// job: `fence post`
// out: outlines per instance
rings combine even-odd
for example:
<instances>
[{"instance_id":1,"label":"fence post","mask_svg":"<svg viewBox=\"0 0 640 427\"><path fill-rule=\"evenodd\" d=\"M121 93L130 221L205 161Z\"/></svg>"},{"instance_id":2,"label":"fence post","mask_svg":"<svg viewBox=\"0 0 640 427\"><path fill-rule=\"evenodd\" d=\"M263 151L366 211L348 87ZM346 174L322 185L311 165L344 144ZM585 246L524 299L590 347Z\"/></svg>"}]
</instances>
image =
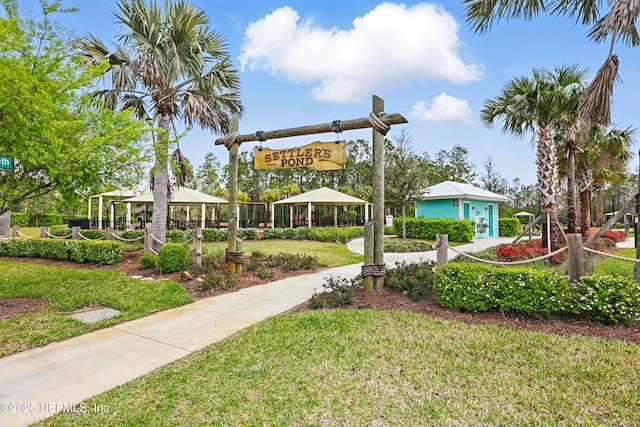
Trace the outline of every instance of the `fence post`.
<instances>
[{"instance_id":1,"label":"fence post","mask_svg":"<svg viewBox=\"0 0 640 427\"><path fill-rule=\"evenodd\" d=\"M107 226L105 229L105 240L109 241L110 240L114 240L113 234L114 230L114 228L110 226Z\"/></svg>"},{"instance_id":2,"label":"fence post","mask_svg":"<svg viewBox=\"0 0 640 427\"><path fill-rule=\"evenodd\" d=\"M18 225L14 225L13 228L13 236L11 237L18 238L20 237L19 232L20 234L20 226Z\"/></svg>"},{"instance_id":3,"label":"fence post","mask_svg":"<svg viewBox=\"0 0 640 427\"><path fill-rule=\"evenodd\" d=\"M444 265L448 262L448 234L438 234L436 238L437 258L436 264L438 267Z\"/></svg>"},{"instance_id":4,"label":"fence post","mask_svg":"<svg viewBox=\"0 0 640 427\"><path fill-rule=\"evenodd\" d=\"M48 238L49 227L47 226L41 226L40 229L40 238Z\"/></svg>"},{"instance_id":5,"label":"fence post","mask_svg":"<svg viewBox=\"0 0 640 427\"><path fill-rule=\"evenodd\" d=\"M368 221L364 227L364 266L371 265L374 263L374 241L373 237L374 231L374 221ZM363 286L365 292L371 292L373 288L373 276L369 275L364 277L363 278Z\"/></svg>"},{"instance_id":6,"label":"fence post","mask_svg":"<svg viewBox=\"0 0 640 427\"><path fill-rule=\"evenodd\" d=\"M194 248L196 264L202 266L202 228L197 227L193 229Z\"/></svg>"},{"instance_id":7,"label":"fence post","mask_svg":"<svg viewBox=\"0 0 640 427\"><path fill-rule=\"evenodd\" d=\"M148 253L151 252L152 248L151 227L151 223L147 223L145 224L144 245L144 253Z\"/></svg>"},{"instance_id":8,"label":"fence post","mask_svg":"<svg viewBox=\"0 0 640 427\"><path fill-rule=\"evenodd\" d=\"M237 237L236 238L236 251L242 253L243 251L243 242L241 238ZM235 265L235 274L237 275L242 273L243 271L243 262L236 262Z\"/></svg>"},{"instance_id":9,"label":"fence post","mask_svg":"<svg viewBox=\"0 0 640 427\"><path fill-rule=\"evenodd\" d=\"M80 226L73 226L72 229L72 240L79 240L80 238L79 233L80 235Z\"/></svg>"},{"instance_id":10,"label":"fence post","mask_svg":"<svg viewBox=\"0 0 640 427\"><path fill-rule=\"evenodd\" d=\"M571 233L567 235L568 252L569 262L569 276L572 281L577 281L583 276L584 272L582 237L581 233Z\"/></svg>"}]
</instances>

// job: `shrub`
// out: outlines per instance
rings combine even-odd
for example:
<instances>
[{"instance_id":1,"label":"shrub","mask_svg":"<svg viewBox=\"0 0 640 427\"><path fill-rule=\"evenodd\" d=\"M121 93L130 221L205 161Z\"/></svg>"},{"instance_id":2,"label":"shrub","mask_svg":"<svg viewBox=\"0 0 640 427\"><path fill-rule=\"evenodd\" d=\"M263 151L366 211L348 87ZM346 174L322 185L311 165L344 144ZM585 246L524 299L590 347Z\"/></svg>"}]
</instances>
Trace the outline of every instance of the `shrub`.
<instances>
[{"instance_id":1,"label":"shrub","mask_svg":"<svg viewBox=\"0 0 640 427\"><path fill-rule=\"evenodd\" d=\"M81 230L80 232L84 238L85 238L89 240L100 240L104 238L106 233L105 230Z\"/></svg>"},{"instance_id":2,"label":"shrub","mask_svg":"<svg viewBox=\"0 0 640 427\"><path fill-rule=\"evenodd\" d=\"M212 273L206 275L203 282L199 285L199 289L204 291L208 291L214 289L221 289L226 290L231 289L237 285L237 280L236 276L225 270L224 274Z\"/></svg>"},{"instance_id":3,"label":"shrub","mask_svg":"<svg viewBox=\"0 0 640 427\"><path fill-rule=\"evenodd\" d=\"M427 251L432 250L432 245L427 242L418 240L416 241L405 241L398 239L390 238L392 239L384 239L384 252L400 253L411 252L423 252Z\"/></svg>"},{"instance_id":4,"label":"shrub","mask_svg":"<svg viewBox=\"0 0 640 427\"><path fill-rule=\"evenodd\" d=\"M193 235L193 230L171 230L167 231L166 236L166 242L171 243L182 244L188 242L192 239Z\"/></svg>"},{"instance_id":5,"label":"shrub","mask_svg":"<svg viewBox=\"0 0 640 427\"><path fill-rule=\"evenodd\" d=\"M258 232L256 229L250 228L241 228L237 230L237 237L238 237L244 240L257 240L258 238Z\"/></svg>"},{"instance_id":6,"label":"shrub","mask_svg":"<svg viewBox=\"0 0 640 427\"><path fill-rule=\"evenodd\" d=\"M475 235L475 227L474 222L467 220L455 220L448 218L424 218L406 218L406 236L408 237L420 239L435 240L438 234L449 234L448 240L452 242L470 242ZM402 218L393 218L393 227L394 233L400 237L402 234Z\"/></svg>"},{"instance_id":7,"label":"shrub","mask_svg":"<svg viewBox=\"0 0 640 427\"><path fill-rule=\"evenodd\" d=\"M356 291L359 286L359 283L352 279L328 277L322 286L323 290L319 292L314 291L308 303L308 307L312 309L331 308L335 308L346 305L352 304L354 300L354 296Z\"/></svg>"},{"instance_id":8,"label":"shrub","mask_svg":"<svg viewBox=\"0 0 640 427\"><path fill-rule=\"evenodd\" d=\"M314 268L317 264L317 257L304 254L299 254L281 253L276 256L270 256L264 261L267 267L279 267L286 271L294 271Z\"/></svg>"},{"instance_id":9,"label":"shrub","mask_svg":"<svg viewBox=\"0 0 640 427\"><path fill-rule=\"evenodd\" d=\"M627 323L640 320L640 283L629 278L608 276L585 276L575 284L576 298L576 303L590 318L612 324Z\"/></svg>"},{"instance_id":10,"label":"shrub","mask_svg":"<svg viewBox=\"0 0 640 427\"><path fill-rule=\"evenodd\" d=\"M621 231L607 230L603 235L603 237L611 239L615 242L622 242L626 240L627 236L625 232Z\"/></svg>"},{"instance_id":11,"label":"shrub","mask_svg":"<svg viewBox=\"0 0 640 427\"><path fill-rule=\"evenodd\" d=\"M38 226L53 226L60 225L64 223L62 215L58 214L39 214L37 217Z\"/></svg>"},{"instance_id":12,"label":"shrub","mask_svg":"<svg viewBox=\"0 0 640 427\"><path fill-rule=\"evenodd\" d=\"M435 263L432 261L424 261L417 263L412 263L408 264L404 262L400 263L396 263L396 268L387 270L384 281L385 286L402 291L406 291L409 298L413 300L425 299L432 290Z\"/></svg>"},{"instance_id":13,"label":"shrub","mask_svg":"<svg viewBox=\"0 0 640 427\"><path fill-rule=\"evenodd\" d=\"M61 260L68 260L80 262L90 262L104 264L112 264L122 260L124 253L124 245L118 242L110 241L89 241L58 239L49 239L31 238L29 239L12 239L0 240L0 256L13 256L22 257L43 258Z\"/></svg>"},{"instance_id":14,"label":"shrub","mask_svg":"<svg viewBox=\"0 0 640 427\"><path fill-rule=\"evenodd\" d=\"M167 243L160 248L158 252L157 266L162 273L170 273L180 271L186 268L188 260L188 250L182 245L171 243Z\"/></svg>"},{"instance_id":15,"label":"shrub","mask_svg":"<svg viewBox=\"0 0 640 427\"><path fill-rule=\"evenodd\" d=\"M520 229L520 222L518 218L499 218L499 236L518 236Z\"/></svg>"},{"instance_id":16,"label":"shrub","mask_svg":"<svg viewBox=\"0 0 640 427\"><path fill-rule=\"evenodd\" d=\"M17 212L13 212L11 215L11 221L10 225L15 226L26 227L30 225L31 218L32 214Z\"/></svg>"},{"instance_id":17,"label":"shrub","mask_svg":"<svg viewBox=\"0 0 640 427\"><path fill-rule=\"evenodd\" d=\"M143 238L145 233L144 230L126 230L122 231L119 231L114 233L116 236L124 240L131 241L142 242L142 236Z\"/></svg>"},{"instance_id":18,"label":"shrub","mask_svg":"<svg viewBox=\"0 0 640 427\"><path fill-rule=\"evenodd\" d=\"M492 309L501 309L508 312L521 313L532 315L547 315L553 313L575 312L577 308L574 304L574 294L568 284L567 278L547 271L540 271L521 268L497 268L483 265L459 263L460 264L448 264L437 270L434 277L433 291L434 295L441 305L450 308L475 311L486 311Z\"/></svg>"},{"instance_id":19,"label":"shrub","mask_svg":"<svg viewBox=\"0 0 640 427\"><path fill-rule=\"evenodd\" d=\"M50 235L59 238L66 238L70 239L72 235L72 231L71 228L70 228L65 225L56 225L58 226L54 226L50 227L49 232Z\"/></svg>"},{"instance_id":20,"label":"shrub","mask_svg":"<svg viewBox=\"0 0 640 427\"><path fill-rule=\"evenodd\" d=\"M139 260L141 268L144 269L151 269L156 267L157 265L157 259L158 257L154 254L150 252L148 252L141 256Z\"/></svg>"},{"instance_id":21,"label":"shrub","mask_svg":"<svg viewBox=\"0 0 640 427\"><path fill-rule=\"evenodd\" d=\"M211 242L224 241L227 239L227 235L226 231L222 231L217 229L203 229L202 231L203 241L206 242Z\"/></svg>"},{"instance_id":22,"label":"shrub","mask_svg":"<svg viewBox=\"0 0 640 427\"><path fill-rule=\"evenodd\" d=\"M501 244L496 249L496 255L497 259L507 262L524 260L536 258L548 254L548 250L546 247L542 247L542 243L541 239L535 239L526 242L513 244ZM552 262L559 263L566 260L566 251L557 254L548 259Z\"/></svg>"}]
</instances>

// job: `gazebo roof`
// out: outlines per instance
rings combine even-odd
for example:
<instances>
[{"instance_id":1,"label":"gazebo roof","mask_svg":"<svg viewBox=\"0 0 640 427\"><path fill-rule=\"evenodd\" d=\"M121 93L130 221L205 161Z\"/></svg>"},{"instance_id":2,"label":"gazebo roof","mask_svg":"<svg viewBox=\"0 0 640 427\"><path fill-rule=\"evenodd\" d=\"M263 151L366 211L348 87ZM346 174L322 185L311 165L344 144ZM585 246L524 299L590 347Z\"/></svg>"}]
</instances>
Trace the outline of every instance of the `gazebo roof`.
<instances>
[{"instance_id":1,"label":"gazebo roof","mask_svg":"<svg viewBox=\"0 0 640 427\"><path fill-rule=\"evenodd\" d=\"M508 201L511 199L496 193L476 187L472 185L453 181L445 181L427 188L420 197L421 200L460 198L466 198L479 200L498 201Z\"/></svg>"},{"instance_id":2,"label":"gazebo roof","mask_svg":"<svg viewBox=\"0 0 640 427\"><path fill-rule=\"evenodd\" d=\"M535 217L536 215L525 211L522 211L512 215L517 217L519 216L522 216Z\"/></svg>"},{"instance_id":3,"label":"gazebo roof","mask_svg":"<svg viewBox=\"0 0 640 427\"><path fill-rule=\"evenodd\" d=\"M340 206L351 205L364 205L368 203L365 200L359 199L341 192L324 187L301 194L276 201L274 204L297 205L307 205L310 203L314 205Z\"/></svg>"},{"instance_id":4,"label":"gazebo roof","mask_svg":"<svg viewBox=\"0 0 640 427\"><path fill-rule=\"evenodd\" d=\"M173 190L171 199L169 201L170 204L175 205L189 205L212 204L228 204L227 200L213 196L185 187L180 187ZM122 203L126 203L149 204L153 203L153 194L149 189L143 194L125 199L120 201Z\"/></svg>"}]
</instances>

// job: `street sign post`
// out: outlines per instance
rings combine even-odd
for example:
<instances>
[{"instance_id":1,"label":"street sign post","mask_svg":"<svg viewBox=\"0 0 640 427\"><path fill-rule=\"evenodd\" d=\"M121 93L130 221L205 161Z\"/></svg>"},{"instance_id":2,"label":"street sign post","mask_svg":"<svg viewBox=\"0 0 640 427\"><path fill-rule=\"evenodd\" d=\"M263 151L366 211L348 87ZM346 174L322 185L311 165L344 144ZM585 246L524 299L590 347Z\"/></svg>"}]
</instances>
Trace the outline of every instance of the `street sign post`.
<instances>
[{"instance_id":1,"label":"street sign post","mask_svg":"<svg viewBox=\"0 0 640 427\"><path fill-rule=\"evenodd\" d=\"M13 158L9 156L0 156L0 169L12 169L13 167Z\"/></svg>"}]
</instances>

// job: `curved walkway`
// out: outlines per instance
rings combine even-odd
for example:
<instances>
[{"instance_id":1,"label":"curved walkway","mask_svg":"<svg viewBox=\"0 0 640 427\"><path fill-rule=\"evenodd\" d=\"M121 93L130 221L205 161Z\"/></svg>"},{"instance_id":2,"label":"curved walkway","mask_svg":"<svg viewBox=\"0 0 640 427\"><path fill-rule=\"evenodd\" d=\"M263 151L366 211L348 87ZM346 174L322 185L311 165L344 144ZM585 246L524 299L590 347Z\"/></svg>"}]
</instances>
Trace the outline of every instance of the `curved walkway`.
<instances>
[{"instance_id":1,"label":"curved walkway","mask_svg":"<svg viewBox=\"0 0 640 427\"><path fill-rule=\"evenodd\" d=\"M281 313L309 299L316 289L320 290L327 276L354 277L360 273L361 264L353 264L289 278L198 301L193 303L63 341L0 359L0 426L23 426L61 411L73 410L73 406L88 398L124 383L227 337L244 328ZM391 266L402 261L435 260L435 251L415 253L385 253L385 262ZM456 248L462 251L474 252L503 243L511 242L512 238L497 237L484 239ZM349 250L363 254L363 239L356 239L348 244ZM450 251L449 255L452 259L456 255Z\"/></svg>"}]
</instances>

